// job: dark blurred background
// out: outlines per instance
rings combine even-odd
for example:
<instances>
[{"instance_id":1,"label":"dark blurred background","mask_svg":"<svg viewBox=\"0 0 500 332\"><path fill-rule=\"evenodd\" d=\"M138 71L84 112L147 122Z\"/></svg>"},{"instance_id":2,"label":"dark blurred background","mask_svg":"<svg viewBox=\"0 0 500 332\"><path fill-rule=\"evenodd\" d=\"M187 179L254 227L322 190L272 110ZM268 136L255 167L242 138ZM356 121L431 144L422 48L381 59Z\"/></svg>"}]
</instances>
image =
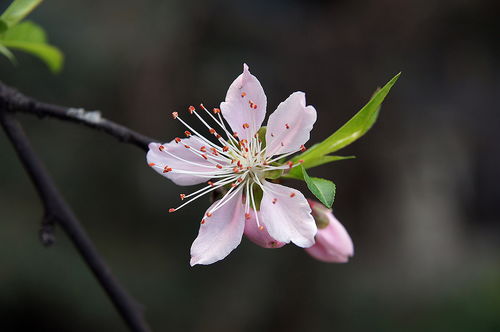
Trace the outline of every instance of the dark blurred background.
<instances>
[{"instance_id":1,"label":"dark blurred background","mask_svg":"<svg viewBox=\"0 0 500 332\"><path fill-rule=\"evenodd\" d=\"M189 248L197 233L200 217L210 203L202 199L190 208L168 215L167 210L178 202L178 192L186 192L147 168L143 151L95 131L73 124L19 115L35 148L117 277L145 307L146 317L155 331L500 331L500 148L500 122L498 98L500 94L500 7L498 1L464 0L422 1L375 0L359 1L105 1L99 2L52 0L44 3L29 17L46 28L51 42L63 50L67 59L62 74L52 75L38 59L18 52L18 67L0 58L0 80L43 101L102 111L106 117L162 141L169 141L184 130L170 118L170 113L201 102L210 107L218 106L232 80L240 74L245 61L266 90L270 112L294 90L306 91L308 103L317 107L318 119L310 143L324 139L362 107L377 86L381 86L400 70L403 74L385 102L378 123L366 136L339 153L358 157L311 170L312 175L334 179L338 189L333 211L354 239L355 257L347 264L326 264L313 260L302 249L289 245L279 250L265 250L245 240L227 259L210 266L189 267ZM42 211L38 197L3 133L0 137L0 331L126 331L124 324L62 231L56 230L57 243L49 249L43 248L37 237ZM1 0L1 9L11 2Z\"/></svg>"}]
</instances>

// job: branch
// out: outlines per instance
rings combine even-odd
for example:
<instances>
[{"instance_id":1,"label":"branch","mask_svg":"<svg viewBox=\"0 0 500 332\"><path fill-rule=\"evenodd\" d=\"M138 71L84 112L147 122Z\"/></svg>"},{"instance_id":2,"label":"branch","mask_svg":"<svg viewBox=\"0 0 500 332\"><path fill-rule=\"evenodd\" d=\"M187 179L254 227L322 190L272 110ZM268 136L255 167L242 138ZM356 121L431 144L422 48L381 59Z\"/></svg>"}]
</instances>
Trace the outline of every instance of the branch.
<instances>
[{"instance_id":1,"label":"branch","mask_svg":"<svg viewBox=\"0 0 500 332\"><path fill-rule=\"evenodd\" d=\"M72 115L69 110L59 106L45 104L37 102L0 83L0 122L24 167L29 175L42 201L45 211L41 234L43 242L48 245L52 240L50 234L53 223L58 223L69 237L95 276L130 329L135 332L146 332L150 331L142 316L139 306L112 275L111 271L102 258L74 214L57 189L52 179L31 146L19 123L9 111L18 110L43 116L47 115L84 124L90 127L102 130L122 141L147 149L147 145L151 140L124 127L103 119L95 122Z\"/></svg>"},{"instance_id":2,"label":"branch","mask_svg":"<svg viewBox=\"0 0 500 332\"><path fill-rule=\"evenodd\" d=\"M3 84L0 80L0 102L5 110L12 112L19 112L36 115L41 118L46 117L51 117L66 121L82 124L88 127L102 131L116 138L120 141L126 143L133 144L146 151L148 150L148 144L155 140L134 131L126 127L113 122L102 117L99 111L86 111L81 108L72 108L40 102L30 97L24 95L15 89Z\"/></svg>"}]
</instances>

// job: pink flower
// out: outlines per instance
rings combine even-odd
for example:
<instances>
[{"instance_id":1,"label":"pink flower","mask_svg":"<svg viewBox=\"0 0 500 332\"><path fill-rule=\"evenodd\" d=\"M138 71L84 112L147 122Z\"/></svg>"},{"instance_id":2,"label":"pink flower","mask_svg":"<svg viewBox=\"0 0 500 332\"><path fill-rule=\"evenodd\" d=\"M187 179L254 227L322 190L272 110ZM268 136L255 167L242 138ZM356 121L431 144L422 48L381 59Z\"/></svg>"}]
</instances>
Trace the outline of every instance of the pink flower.
<instances>
[{"instance_id":1,"label":"pink flower","mask_svg":"<svg viewBox=\"0 0 500 332\"><path fill-rule=\"evenodd\" d=\"M354 253L353 243L348 233L341 223L336 219L331 210L322 205L321 203L313 201L309 199L308 201L312 209L312 214L314 217L318 226L318 231L315 238L316 242L313 246L305 249L312 257L325 262L333 262L344 263L348 261L349 257L352 257Z\"/></svg>"},{"instance_id":2,"label":"pink flower","mask_svg":"<svg viewBox=\"0 0 500 332\"><path fill-rule=\"evenodd\" d=\"M203 183L211 179L206 186L189 194L180 194L181 199L190 199L169 212L178 210L194 200L218 188L228 188L227 193L209 207L202 220L198 235L191 247L191 265L213 263L226 257L241 241L247 223L253 223L247 227L247 233L254 227L263 232L261 237L253 236L254 241L274 241L278 245L291 242L303 248L313 246L317 229L308 203L300 191L265 180L272 172L282 171L299 165L294 163L278 164L279 160L303 149L316 119L316 112L313 106L306 106L304 92L294 92L270 115L264 142L259 138L258 133L265 116L267 99L257 78L251 74L245 63L242 74L230 85L224 102L210 113L202 104L200 113L191 105L188 112L200 120L218 143L204 137L174 112L172 116L186 126L185 139L177 138L166 144L150 143L147 158L148 164L156 171L179 185L193 185ZM205 117L216 123L216 127L211 127ZM259 191L262 195L258 212L259 197L255 197Z\"/></svg>"}]
</instances>

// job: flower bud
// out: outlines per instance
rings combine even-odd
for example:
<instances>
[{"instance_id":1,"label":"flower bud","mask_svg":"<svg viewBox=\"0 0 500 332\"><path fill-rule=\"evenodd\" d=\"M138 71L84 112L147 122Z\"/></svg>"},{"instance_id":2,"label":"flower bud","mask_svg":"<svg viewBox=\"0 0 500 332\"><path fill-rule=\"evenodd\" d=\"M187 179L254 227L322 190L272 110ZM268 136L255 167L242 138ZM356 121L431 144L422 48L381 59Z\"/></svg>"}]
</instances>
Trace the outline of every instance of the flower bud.
<instances>
[{"instance_id":1,"label":"flower bud","mask_svg":"<svg viewBox=\"0 0 500 332\"><path fill-rule=\"evenodd\" d=\"M315 237L316 243L311 247L305 249L308 254L321 261L328 262L334 262L343 263L348 261L349 257L353 256L354 250L352 241L349 235L343 226L334 216L331 210L327 208L320 203L312 200L308 200L312 210L312 214L318 227L318 231Z\"/></svg>"},{"instance_id":2,"label":"flower bud","mask_svg":"<svg viewBox=\"0 0 500 332\"><path fill-rule=\"evenodd\" d=\"M251 241L260 246L266 248L278 248L282 247L287 243L280 242L271 237L268 232L266 228L261 223L260 228L257 224L255 217L255 213L253 209L250 209L249 218L246 218L245 223L244 233Z\"/></svg>"}]
</instances>

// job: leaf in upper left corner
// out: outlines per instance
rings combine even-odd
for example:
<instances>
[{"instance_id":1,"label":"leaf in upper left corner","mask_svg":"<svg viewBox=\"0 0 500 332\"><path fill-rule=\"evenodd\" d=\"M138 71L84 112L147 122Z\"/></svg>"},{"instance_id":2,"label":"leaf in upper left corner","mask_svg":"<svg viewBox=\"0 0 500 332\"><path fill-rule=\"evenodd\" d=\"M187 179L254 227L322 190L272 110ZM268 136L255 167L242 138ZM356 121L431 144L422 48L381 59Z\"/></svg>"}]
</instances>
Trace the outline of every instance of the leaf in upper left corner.
<instances>
[{"instance_id":1,"label":"leaf in upper left corner","mask_svg":"<svg viewBox=\"0 0 500 332\"><path fill-rule=\"evenodd\" d=\"M14 0L1 15L0 18L1 23L0 24L0 32L7 30L9 28L13 27L28 15L35 8L43 1L41 0Z\"/></svg>"},{"instance_id":2,"label":"leaf in upper left corner","mask_svg":"<svg viewBox=\"0 0 500 332\"><path fill-rule=\"evenodd\" d=\"M63 61L63 54L54 46L47 44L47 40L45 32L40 26L30 21L25 21L7 30L0 38L0 45L13 49L24 51L36 56L46 63L53 73L59 72L62 67Z\"/></svg>"}]
</instances>

